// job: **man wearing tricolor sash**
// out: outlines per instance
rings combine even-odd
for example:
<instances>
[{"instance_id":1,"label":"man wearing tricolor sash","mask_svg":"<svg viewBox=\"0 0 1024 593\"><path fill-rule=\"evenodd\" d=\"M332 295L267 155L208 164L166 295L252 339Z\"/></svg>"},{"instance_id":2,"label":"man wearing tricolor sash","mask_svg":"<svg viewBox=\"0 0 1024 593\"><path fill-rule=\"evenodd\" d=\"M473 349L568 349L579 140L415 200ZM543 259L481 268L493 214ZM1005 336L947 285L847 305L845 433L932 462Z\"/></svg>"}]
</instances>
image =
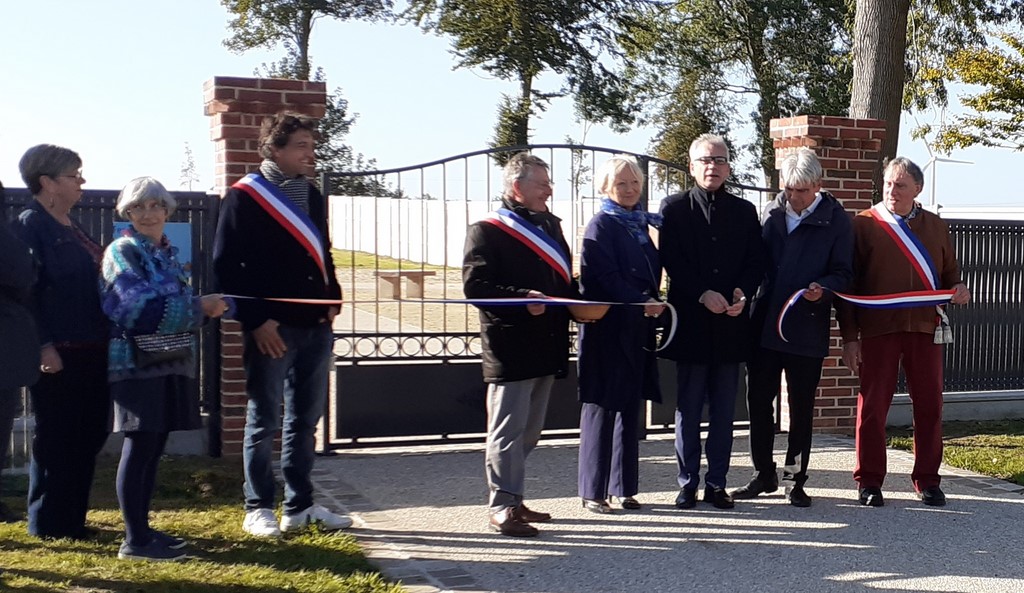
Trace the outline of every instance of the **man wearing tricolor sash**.
<instances>
[{"instance_id":1,"label":"man wearing tricolor sash","mask_svg":"<svg viewBox=\"0 0 1024 593\"><path fill-rule=\"evenodd\" d=\"M947 224L936 215L923 209L915 199L924 187L923 171L907 158L898 157L886 165L882 202L854 217L854 279L849 292L853 295L837 305L845 365L861 376L856 429L856 467L854 471L861 506L883 506L882 487L886 472L886 420L902 363L913 408L915 462L911 476L915 492L927 506L945 505L938 472L942 459L942 433L943 343L951 339L943 308L919 299L952 291L944 297L953 304L967 304L971 295L962 281ZM887 295L884 299L871 299L877 295Z\"/></svg>"},{"instance_id":2,"label":"man wearing tricolor sash","mask_svg":"<svg viewBox=\"0 0 1024 593\"><path fill-rule=\"evenodd\" d=\"M529 509L525 504L525 460L539 440L554 380L565 376L568 369L569 339L567 307L532 303L523 305L501 306L480 305L483 377L486 383L487 433L485 469L489 490L489 528L507 536L528 537L539 534L533 523L550 521L551 515ZM468 228L464 254L463 275L465 296L471 299L579 297L571 274L570 250L564 238L558 218L549 212L546 202L553 193L546 162L537 157L522 152L512 157L504 168L504 195L501 208Z\"/></svg>"},{"instance_id":3,"label":"man wearing tricolor sash","mask_svg":"<svg viewBox=\"0 0 1024 593\"><path fill-rule=\"evenodd\" d=\"M341 306L341 290L334 273L326 224L326 200L306 177L314 174L316 121L296 114L282 113L264 120L259 141L262 160L258 171L245 176L231 187L222 201L214 247L214 268L221 291L238 296L236 318L242 325L244 341L243 359L248 400L243 449L245 510L244 531L258 537L275 537L313 522L328 530L347 528L352 521L315 503L310 476L314 462L315 429L324 409L333 340L331 323ZM281 466L286 488L280 524L274 513L276 485L271 465L274 437L282 426L280 407L284 403ZM314 304L286 302L291 299L320 301Z\"/></svg>"}]
</instances>

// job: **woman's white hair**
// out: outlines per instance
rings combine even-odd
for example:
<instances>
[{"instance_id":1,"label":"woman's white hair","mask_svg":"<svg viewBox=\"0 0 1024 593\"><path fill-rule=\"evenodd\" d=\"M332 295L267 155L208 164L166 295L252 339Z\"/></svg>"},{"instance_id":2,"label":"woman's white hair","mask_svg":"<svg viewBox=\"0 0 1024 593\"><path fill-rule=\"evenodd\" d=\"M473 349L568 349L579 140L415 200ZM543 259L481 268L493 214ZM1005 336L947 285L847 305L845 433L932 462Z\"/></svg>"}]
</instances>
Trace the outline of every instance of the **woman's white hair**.
<instances>
[{"instance_id":1,"label":"woman's white hair","mask_svg":"<svg viewBox=\"0 0 1024 593\"><path fill-rule=\"evenodd\" d=\"M123 218L127 219L129 209L150 200L155 200L166 207L168 215L172 214L176 208L176 201L167 189L158 181L151 177L139 177L128 182L121 191L118 197L116 208L117 213Z\"/></svg>"},{"instance_id":2,"label":"woman's white hair","mask_svg":"<svg viewBox=\"0 0 1024 593\"><path fill-rule=\"evenodd\" d=\"M609 195L610 187L616 177L622 170L627 168L631 170L640 182L642 187L645 180L643 173L634 157L630 155L622 154L618 154L611 157L600 166L595 173L595 180L598 191L602 194Z\"/></svg>"}]
</instances>

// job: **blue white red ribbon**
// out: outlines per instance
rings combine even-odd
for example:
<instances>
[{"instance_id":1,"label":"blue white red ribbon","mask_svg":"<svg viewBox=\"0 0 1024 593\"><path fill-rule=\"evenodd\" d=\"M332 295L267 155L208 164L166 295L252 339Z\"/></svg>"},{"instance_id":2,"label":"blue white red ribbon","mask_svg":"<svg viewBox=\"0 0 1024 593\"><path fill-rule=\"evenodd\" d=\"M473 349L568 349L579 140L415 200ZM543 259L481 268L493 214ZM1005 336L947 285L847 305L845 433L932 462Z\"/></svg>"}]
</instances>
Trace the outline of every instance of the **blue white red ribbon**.
<instances>
[{"instance_id":1,"label":"blue white red ribbon","mask_svg":"<svg viewBox=\"0 0 1024 593\"><path fill-rule=\"evenodd\" d=\"M258 174L251 173L236 182L232 187L241 190L251 197L291 235L295 238L312 257L322 272L326 284L328 277L324 257L324 243L320 232L308 215L289 199L280 192L279 188Z\"/></svg>"},{"instance_id":2,"label":"blue white red ribbon","mask_svg":"<svg viewBox=\"0 0 1024 593\"><path fill-rule=\"evenodd\" d=\"M536 298L523 298L456 299L422 299L414 302L425 304L469 304L479 306L523 306L531 304L542 304L548 306L588 305L607 305L644 306L654 304L662 304L671 312L671 320L666 337L655 351L659 351L665 348L674 337L677 327L678 316L674 307L669 303L665 302L653 303L649 302L621 303L552 297ZM344 304L342 300L324 299L258 297L240 295L224 294L222 298L243 299L253 299L300 304L340 306ZM376 303L380 301L354 301L349 304Z\"/></svg>"},{"instance_id":3,"label":"blue white red ribbon","mask_svg":"<svg viewBox=\"0 0 1024 593\"><path fill-rule=\"evenodd\" d=\"M508 209L502 208L488 214L481 222L488 223L500 229L516 239L533 251L552 267L567 284L571 283L571 269L568 255L556 241L541 229Z\"/></svg>"},{"instance_id":4,"label":"blue white red ribbon","mask_svg":"<svg viewBox=\"0 0 1024 593\"><path fill-rule=\"evenodd\" d=\"M955 293L955 289L916 291L864 296L853 295L832 291L826 287L822 287L822 290L828 290L838 297L859 307L885 309L908 308L926 306L937 306L949 303ZM777 320L777 333L782 340L788 343L788 339L784 335L783 326L786 315L799 299L807 292L808 288L802 288L789 297L781 310Z\"/></svg>"}]
</instances>

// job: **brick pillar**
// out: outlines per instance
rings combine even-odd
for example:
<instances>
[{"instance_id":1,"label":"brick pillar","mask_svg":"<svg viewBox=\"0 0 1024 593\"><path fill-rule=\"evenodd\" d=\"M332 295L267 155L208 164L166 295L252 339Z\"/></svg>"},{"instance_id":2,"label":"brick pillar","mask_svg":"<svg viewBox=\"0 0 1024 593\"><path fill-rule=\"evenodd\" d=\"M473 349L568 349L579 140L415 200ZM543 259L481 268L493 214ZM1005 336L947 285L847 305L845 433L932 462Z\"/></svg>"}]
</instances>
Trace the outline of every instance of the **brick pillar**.
<instances>
[{"instance_id":1,"label":"brick pillar","mask_svg":"<svg viewBox=\"0 0 1024 593\"><path fill-rule=\"evenodd\" d=\"M262 160L258 153L258 136L260 126L265 116L286 110L296 112L316 118L324 117L326 102L326 83L279 79L264 79L229 77L215 77L204 83L204 106L206 115L210 118L211 139L215 144L216 169L215 174L215 190L222 195L227 188L241 177L254 170ZM222 453L226 456L237 456L241 454L246 402L244 384L245 376L241 360L242 343L240 324L225 320L222 324L221 397L222 423Z\"/></svg>"},{"instance_id":2,"label":"brick pillar","mask_svg":"<svg viewBox=\"0 0 1024 593\"><path fill-rule=\"evenodd\" d=\"M852 215L872 206L873 174L880 165L880 149L885 133L885 122L880 120L811 115L771 120L770 133L773 138L777 163L796 150L804 147L812 149L818 157L823 168L822 187L834 195ZM830 354L825 360L814 412L814 431L852 434L856 423L856 400L859 389L859 378L841 363L842 348L837 325L833 315ZM789 421L787 398L782 397L782 427L787 430Z\"/></svg>"}]
</instances>

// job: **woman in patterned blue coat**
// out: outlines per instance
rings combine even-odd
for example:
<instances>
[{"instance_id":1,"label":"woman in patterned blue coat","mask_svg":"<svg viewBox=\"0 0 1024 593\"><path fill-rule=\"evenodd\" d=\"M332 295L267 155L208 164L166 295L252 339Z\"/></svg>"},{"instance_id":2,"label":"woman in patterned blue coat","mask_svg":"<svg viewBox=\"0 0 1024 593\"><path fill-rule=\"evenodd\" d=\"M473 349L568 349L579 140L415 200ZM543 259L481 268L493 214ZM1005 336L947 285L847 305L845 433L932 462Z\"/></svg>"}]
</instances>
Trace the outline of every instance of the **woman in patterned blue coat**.
<instances>
[{"instance_id":1,"label":"woman in patterned blue coat","mask_svg":"<svg viewBox=\"0 0 1024 593\"><path fill-rule=\"evenodd\" d=\"M175 200L159 181L143 176L129 182L118 196L117 213L131 222L131 226L108 246L103 257L100 293L103 311L113 323L110 342L108 375L114 407L114 431L123 432L125 437L116 481L118 498L127 534L117 556L122 559L175 560L185 558L185 541L149 528L148 515L155 483L158 463L170 431L200 428L199 407L190 383L194 380L195 337L189 336L190 347L182 358L153 363L144 361L132 339L137 336L190 332L200 326L206 318L222 316L229 304L219 295L193 296L187 274L175 257L178 251L163 234L166 220L176 207Z\"/></svg>"}]
</instances>

